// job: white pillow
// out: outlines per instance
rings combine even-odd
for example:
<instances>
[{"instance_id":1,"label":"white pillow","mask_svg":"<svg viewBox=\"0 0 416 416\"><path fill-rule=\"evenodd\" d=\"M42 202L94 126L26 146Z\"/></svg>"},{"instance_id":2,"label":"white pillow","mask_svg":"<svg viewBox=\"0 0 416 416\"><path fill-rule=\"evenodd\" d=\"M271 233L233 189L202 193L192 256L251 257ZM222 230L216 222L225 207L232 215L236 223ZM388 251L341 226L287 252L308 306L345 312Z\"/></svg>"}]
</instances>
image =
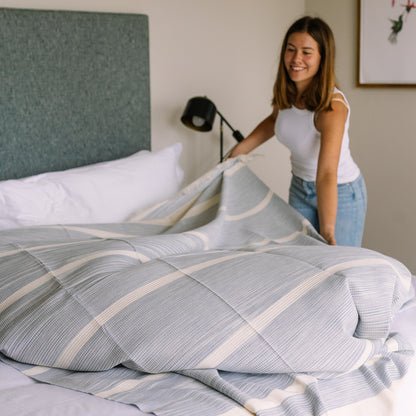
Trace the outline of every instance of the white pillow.
<instances>
[{"instance_id":1,"label":"white pillow","mask_svg":"<svg viewBox=\"0 0 416 416\"><path fill-rule=\"evenodd\" d=\"M57 172L50 172L21 179L0 182L0 229L14 228L24 226L59 224L104 223L125 221L130 215L138 210L146 208L171 196L179 190L184 174L177 161L183 148L180 142L159 151L141 151L125 158Z\"/></svg>"}]
</instances>

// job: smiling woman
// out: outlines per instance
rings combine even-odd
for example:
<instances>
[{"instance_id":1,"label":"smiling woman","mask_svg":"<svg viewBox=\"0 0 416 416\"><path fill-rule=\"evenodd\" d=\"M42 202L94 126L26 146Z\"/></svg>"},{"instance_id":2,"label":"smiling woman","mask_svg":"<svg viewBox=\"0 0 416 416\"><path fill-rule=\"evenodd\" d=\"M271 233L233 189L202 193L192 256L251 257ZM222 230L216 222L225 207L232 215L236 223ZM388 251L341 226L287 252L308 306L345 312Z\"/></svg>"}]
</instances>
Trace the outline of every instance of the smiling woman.
<instances>
[{"instance_id":1,"label":"smiling woman","mask_svg":"<svg viewBox=\"0 0 416 416\"><path fill-rule=\"evenodd\" d=\"M350 153L348 132L350 111L348 101L342 92L336 88L335 77L335 43L331 29L323 20L306 16L294 22L287 32L282 44L279 66L273 92L272 113L261 122L246 139L233 149L232 157L249 152L275 135L291 151L292 179L289 194L289 203L310 221L316 229L330 245L360 246L363 232L366 207L366 191L365 184L360 172Z\"/></svg>"}]
</instances>

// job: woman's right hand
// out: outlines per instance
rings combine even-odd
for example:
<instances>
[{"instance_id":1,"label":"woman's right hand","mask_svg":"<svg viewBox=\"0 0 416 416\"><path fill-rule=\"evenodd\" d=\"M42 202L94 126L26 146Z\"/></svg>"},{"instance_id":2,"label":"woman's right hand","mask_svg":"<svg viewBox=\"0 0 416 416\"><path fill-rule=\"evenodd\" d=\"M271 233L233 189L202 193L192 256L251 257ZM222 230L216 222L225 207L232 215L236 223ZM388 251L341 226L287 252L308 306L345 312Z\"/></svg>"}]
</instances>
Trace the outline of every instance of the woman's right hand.
<instances>
[{"instance_id":1,"label":"woman's right hand","mask_svg":"<svg viewBox=\"0 0 416 416\"><path fill-rule=\"evenodd\" d=\"M232 158L238 156L242 154L245 154L249 152L244 152L244 148L243 144L246 139L245 139L239 143L234 147L230 153L229 158Z\"/></svg>"}]
</instances>

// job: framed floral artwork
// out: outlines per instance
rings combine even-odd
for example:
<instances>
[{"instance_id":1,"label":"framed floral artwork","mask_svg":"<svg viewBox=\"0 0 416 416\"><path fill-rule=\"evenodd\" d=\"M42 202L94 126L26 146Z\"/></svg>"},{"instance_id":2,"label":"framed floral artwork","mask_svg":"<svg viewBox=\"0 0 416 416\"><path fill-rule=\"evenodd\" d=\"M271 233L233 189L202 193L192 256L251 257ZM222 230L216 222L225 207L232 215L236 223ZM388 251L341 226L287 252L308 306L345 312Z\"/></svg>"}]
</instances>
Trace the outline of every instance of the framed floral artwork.
<instances>
[{"instance_id":1,"label":"framed floral artwork","mask_svg":"<svg viewBox=\"0 0 416 416\"><path fill-rule=\"evenodd\" d=\"M357 86L364 87L416 87L416 1L406 0L358 0L358 33Z\"/></svg>"}]
</instances>

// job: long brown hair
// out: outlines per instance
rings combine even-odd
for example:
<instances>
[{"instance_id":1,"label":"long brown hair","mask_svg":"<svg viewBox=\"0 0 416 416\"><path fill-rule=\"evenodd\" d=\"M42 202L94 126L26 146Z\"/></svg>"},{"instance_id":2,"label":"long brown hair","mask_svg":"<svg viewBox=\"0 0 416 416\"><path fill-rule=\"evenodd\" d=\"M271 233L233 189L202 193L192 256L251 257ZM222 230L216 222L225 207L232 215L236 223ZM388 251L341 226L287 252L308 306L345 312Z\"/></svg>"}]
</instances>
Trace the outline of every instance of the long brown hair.
<instances>
[{"instance_id":1,"label":"long brown hair","mask_svg":"<svg viewBox=\"0 0 416 416\"><path fill-rule=\"evenodd\" d=\"M331 29L324 21L319 18L313 18L309 16L305 16L292 24L288 30L282 43L280 58L276 79L273 90L273 95L272 104L276 106L280 109L290 108L295 103L297 90L295 84L289 77L284 64L284 55L290 35L294 33L308 33L318 44L321 57L320 65L317 73L308 87L303 96L307 110L318 112L325 110L331 110L331 100L336 83L335 74L335 43L333 34Z\"/></svg>"}]
</instances>

